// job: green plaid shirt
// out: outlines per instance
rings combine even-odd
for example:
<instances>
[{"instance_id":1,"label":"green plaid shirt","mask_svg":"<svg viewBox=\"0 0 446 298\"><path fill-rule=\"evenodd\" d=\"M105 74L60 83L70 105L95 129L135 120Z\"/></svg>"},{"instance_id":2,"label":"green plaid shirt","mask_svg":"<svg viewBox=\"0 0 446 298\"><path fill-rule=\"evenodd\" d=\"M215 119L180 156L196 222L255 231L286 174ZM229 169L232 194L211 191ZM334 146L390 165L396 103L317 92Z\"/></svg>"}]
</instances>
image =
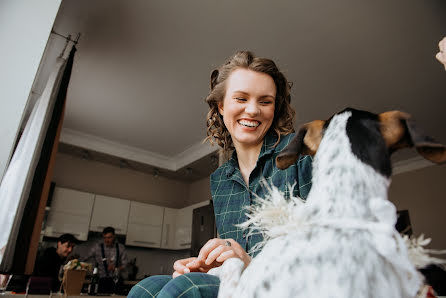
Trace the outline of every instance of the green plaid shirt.
<instances>
[{"instance_id":1,"label":"green plaid shirt","mask_svg":"<svg viewBox=\"0 0 446 298\"><path fill-rule=\"evenodd\" d=\"M254 256L258 253L251 250L254 245L263 239L262 234L255 234L247 237L247 232L235 226L248 220L245 208L255 202L255 196L264 197L266 191L261 182L262 178L266 179L268 186L272 184L278 188L284 194L286 198L290 198L289 187L295 185L293 191L293 195L306 199L311 187L312 171L312 160L311 156L301 156L296 163L285 170L280 170L276 167L275 162L276 157L292 139L295 135L294 133L286 136L282 136L279 144L275 147L273 147L277 140L276 132L269 132L265 137L260 154L255 167L249 177L249 188L245 183L240 171L238 164L236 152L234 151L231 159L216 170L211 176L210 182L217 228L220 238L224 239L231 238L238 242L250 255Z\"/></svg>"}]
</instances>

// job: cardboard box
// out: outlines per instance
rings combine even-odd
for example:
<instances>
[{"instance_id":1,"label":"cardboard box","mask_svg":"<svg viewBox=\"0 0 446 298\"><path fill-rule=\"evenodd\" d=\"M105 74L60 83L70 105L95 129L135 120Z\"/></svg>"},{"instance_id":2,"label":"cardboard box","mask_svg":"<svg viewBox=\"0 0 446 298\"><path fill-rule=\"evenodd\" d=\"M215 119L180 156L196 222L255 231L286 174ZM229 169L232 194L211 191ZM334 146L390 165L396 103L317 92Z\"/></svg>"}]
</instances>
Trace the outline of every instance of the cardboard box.
<instances>
[{"instance_id":1,"label":"cardboard box","mask_svg":"<svg viewBox=\"0 0 446 298\"><path fill-rule=\"evenodd\" d=\"M63 282L62 280L65 296L79 296L81 292L87 271L85 270L65 270L64 273Z\"/></svg>"}]
</instances>

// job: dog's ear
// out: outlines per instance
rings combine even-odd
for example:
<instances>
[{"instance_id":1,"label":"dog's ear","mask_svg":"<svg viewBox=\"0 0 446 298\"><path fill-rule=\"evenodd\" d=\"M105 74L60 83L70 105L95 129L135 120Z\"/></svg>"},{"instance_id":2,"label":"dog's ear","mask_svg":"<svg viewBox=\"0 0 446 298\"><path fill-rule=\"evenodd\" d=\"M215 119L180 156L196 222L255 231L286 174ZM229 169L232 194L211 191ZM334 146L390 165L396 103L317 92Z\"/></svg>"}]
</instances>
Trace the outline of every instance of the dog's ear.
<instances>
[{"instance_id":1,"label":"dog's ear","mask_svg":"<svg viewBox=\"0 0 446 298\"><path fill-rule=\"evenodd\" d=\"M279 169L285 169L287 168L296 162L300 155L310 155L314 156L318 148L322 138L322 133L325 122L326 121L316 120L315 121L302 125L296 135L291 141L284 149L276 158L276 164Z\"/></svg>"},{"instance_id":2,"label":"dog's ear","mask_svg":"<svg viewBox=\"0 0 446 298\"><path fill-rule=\"evenodd\" d=\"M409 114L398 111L391 111L379 114L380 129L389 151L392 153L402 148L415 146L417 152L426 159L438 164L446 162L446 146L440 144L431 137L427 135L419 128L415 124L415 123Z\"/></svg>"}]
</instances>

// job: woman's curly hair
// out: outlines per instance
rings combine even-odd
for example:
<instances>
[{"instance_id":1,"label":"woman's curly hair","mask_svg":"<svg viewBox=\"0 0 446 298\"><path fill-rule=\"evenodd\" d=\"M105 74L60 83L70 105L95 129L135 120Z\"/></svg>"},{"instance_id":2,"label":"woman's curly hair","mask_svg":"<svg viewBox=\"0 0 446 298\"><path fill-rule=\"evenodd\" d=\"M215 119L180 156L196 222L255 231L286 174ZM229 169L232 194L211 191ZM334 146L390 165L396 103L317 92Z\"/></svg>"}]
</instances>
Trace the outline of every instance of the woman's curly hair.
<instances>
[{"instance_id":1,"label":"woman's curly hair","mask_svg":"<svg viewBox=\"0 0 446 298\"><path fill-rule=\"evenodd\" d=\"M207 136L205 140L209 140L212 143L216 143L226 151L234 150L234 145L230 134L223 122L223 118L219 112L218 104L223 102L226 90L226 81L234 69L242 68L267 74L273 79L276 86L276 93L274 119L270 129L274 130L278 136L278 140L275 145L279 143L281 135L285 135L294 132L293 123L295 112L290 103L290 91L291 85L273 61L269 59L256 57L251 51L238 51L224 64L219 68L214 70L211 75L211 90L205 101L209 104L210 109L207 115Z\"/></svg>"}]
</instances>

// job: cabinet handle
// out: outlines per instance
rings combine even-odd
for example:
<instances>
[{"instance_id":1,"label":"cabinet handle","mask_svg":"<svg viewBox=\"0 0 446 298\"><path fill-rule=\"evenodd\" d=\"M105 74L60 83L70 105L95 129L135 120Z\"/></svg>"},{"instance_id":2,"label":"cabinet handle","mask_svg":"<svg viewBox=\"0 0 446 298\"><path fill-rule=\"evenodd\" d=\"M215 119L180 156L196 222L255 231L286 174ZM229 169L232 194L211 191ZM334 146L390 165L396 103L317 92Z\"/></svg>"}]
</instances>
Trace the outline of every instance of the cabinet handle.
<instances>
[{"instance_id":1,"label":"cabinet handle","mask_svg":"<svg viewBox=\"0 0 446 298\"><path fill-rule=\"evenodd\" d=\"M62 232L56 231L54 231L53 229L52 234L57 234L61 235L66 233L68 232L60 231ZM72 233L72 235L80 237L80 234L78 233L74 233L70 232L71 235Z\"/></svg>"},{"instance_id":2,"label":"cabinet handle","mask_svg":"<svg viewBox=\"0 0 446 298\"><path fill-rule=\"evenodd\" d=\"M154 242L148 241L134 240L132 241L135 243L140 243L153 244L157 244Z\"/></svg>"},{"instance_id":3,"label":"cabinet handle","mask_svg":"<svg viewBox=\"0 0 446 298\"><path fill-rule=\"evenodd\" d=\"M190 241L189 243L180 243L180 246L186 246L191 245Z\"/></svg>"}]
</instances>

